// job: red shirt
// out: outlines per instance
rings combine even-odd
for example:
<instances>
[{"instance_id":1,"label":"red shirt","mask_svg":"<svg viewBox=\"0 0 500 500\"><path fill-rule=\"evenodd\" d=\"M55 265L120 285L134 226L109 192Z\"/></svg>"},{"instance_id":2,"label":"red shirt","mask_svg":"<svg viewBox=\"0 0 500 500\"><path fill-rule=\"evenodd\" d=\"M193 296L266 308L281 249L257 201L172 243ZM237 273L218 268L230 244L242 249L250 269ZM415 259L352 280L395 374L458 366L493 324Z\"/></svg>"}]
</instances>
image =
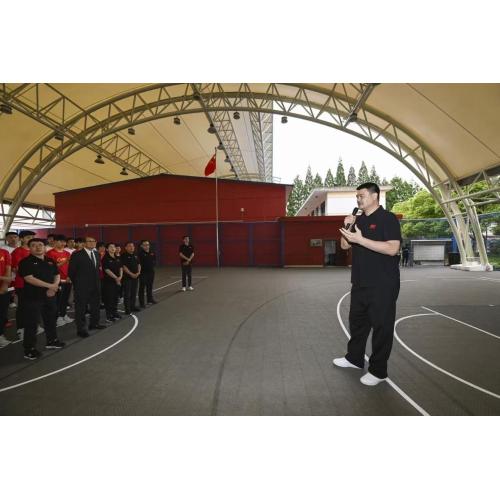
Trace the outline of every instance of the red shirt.
<instances>
[{"instance_id":1,"label":"red shirt","mask_svg":"<svg viewBox=\"0 0 500 500\"><path fill-rule=\"evenodd\" d=\"M5 276L6 272L6 268L7 266L11 266L11 257L10 253L6 250L0 248L0 276ZM0 282L0 287L1 285L2 284L6 282Z\"/></svg>"},{"instance_id":2,"label":"red shirt","mask_svg":"<svg viewBox=\"0 0 500 500\"><path fill-rule=\"evenodd\" d=\"M13 251L11 255L12 263L12 269L16 271L16 275L12 285L16 288L24 288L24 279L19 275L18 275L17 271L19 264L22 260L30 255L30 250L26 248L22 247L18 247Z\"/></svg>"},{"instance_id":3,"label":"red shirt","mask_svg":"<svg viewBox=\"0 0 500 500\"><path fill-rule=\"evenodd\" d=\"M57 263L58 268L61 280L67 280L68 275L69 260L71 256L70 252L63 250L59 251L55 248L48 251L46 255Z\"/></svg>"}]
</instances>

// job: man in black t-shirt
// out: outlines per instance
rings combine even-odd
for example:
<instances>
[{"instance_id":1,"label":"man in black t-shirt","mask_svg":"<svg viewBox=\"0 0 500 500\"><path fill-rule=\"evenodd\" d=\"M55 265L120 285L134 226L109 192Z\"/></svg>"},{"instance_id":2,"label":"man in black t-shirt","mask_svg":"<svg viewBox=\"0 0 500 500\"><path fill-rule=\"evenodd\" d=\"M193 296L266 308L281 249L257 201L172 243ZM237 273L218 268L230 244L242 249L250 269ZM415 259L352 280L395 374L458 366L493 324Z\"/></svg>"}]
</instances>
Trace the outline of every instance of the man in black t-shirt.
<instances>
[{"instance_id":1,"label":"man in black t-shirt","mask_svg":"<svg viewBox=\"0 0 500 500\"><path fill-rule=\"evenodd\" d=\"M186 283L189 290L195 290L192 286L192 267L191 263L194 257L194 247L190 243L190 239L187 235L183 237L183 244L179 248L179 253L181 266L182 276L182 287L181 289L184 293L186 290Z\"/></svg>"},{"instance_id":2,"label":"man in black t-shirt","mask_svg":"<svg viewBox=\"0 0 500 500\"><path fill-rule=\"evenodd\" d=\"M357 188L357 203L363 214L357 217L350 215L345 218L344 224L352 226L348 229L344 228L340 230L342 235L341 246L344 250L352 248L351 293L351 301L349 319L351 337L348 344L348 352L344 358L337 358L332 361L338 367L363 368L366 344L371 329L373 329L372 342L372 355L370 356L368 372L360 379L363 384L373 386L387 379L387 365L392 347L396 308L400 285L399 262L399 253L401 242L401 234L399 222L396 216L379 205L379 187L373 183L364 183Z\"/></svg>"},{"instance_id":3,"label":"man in black t-shirt","mask_svg":"<svg viewBox=\"0 0 500 500\"><path fill-rule=\"evenodd\" d=\"M141 307L145 307L145 303L144 292L146 292L147 304L157 304L153 297L153 285L155 273L156 257L155 252L151 250L151 245L149 240L141 240L140 247L138 254L139 261L141 265L141 272L139 280L139 302Z\"/></svg>"},{"instance_id":4,"label":"man in black t-shirt","mask_svg":"<svg viewBox=\"0 0 500 500\"><path fill-rule=\"evenodd\" d=\"M65 344L58 340L56 332L57 308L57 302L56 295L58 291L60 279L59 272L55 261L45 256L45 241L38 238L32 238L29 243L30 255L20 261L18 271L24 280L24 289L23 294L24 306L23 310L24 336L23 345L26 359L35 360L41 356L40 352L36 348L36 337L38 318L42 316L47 341L46 349L61 349Z\"/></svg>"},{"instance_id":5,"label":"man in black t-shirt","mask_svg":"<svg viewBox=\"0 0 500 500\"><path fill-rule=\"evenodd\" d=\"M133 242L127 242L125 245L125 252L120 256L120 260L123 267L123 291L125 312L128 316L132 312L136 312L140 311L136 304L139 277L141 273L141 265L138 258L135 254L135 246Z\"/></svg>"}]
</instances>

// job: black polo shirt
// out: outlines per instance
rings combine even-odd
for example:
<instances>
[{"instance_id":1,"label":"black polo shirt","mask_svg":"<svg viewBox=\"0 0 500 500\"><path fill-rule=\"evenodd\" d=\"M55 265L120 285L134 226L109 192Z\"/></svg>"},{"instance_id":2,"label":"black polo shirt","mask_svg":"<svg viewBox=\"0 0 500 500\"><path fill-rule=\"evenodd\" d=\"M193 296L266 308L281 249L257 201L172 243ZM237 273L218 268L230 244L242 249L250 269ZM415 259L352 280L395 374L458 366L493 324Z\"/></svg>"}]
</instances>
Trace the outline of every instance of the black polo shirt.
<instances>
[{"instance_id":1,"label":"black polo shirt","mask_svg":"<svg viewBox=\"0 0 500 500\"><path fill-rule=\"evenodd\" d=\"M116 280L110 276L106 273L106 269L109 269L115 276L119 277L120 273L120 269L122 268L122 264L119 258L115 257L111 257L109 253L106 253L102 259L101 264L102 262L102 267L104 274L104 279L114 282Z\"/></svg>"},{"instance_id":2,"label":"black polo shirt","mask_svg":"<svg viewBox=\"0 0 500 500\"><path fill-rule=\"evenodd\" d=\"M190 258L191 256L194 252L194 248L191 244L189 245L182 244L179 248L179 253L182 253L185 257ZM180 258L180 262L182 265L185 261L184 259Z\"/></svg>"},{"instance_id":3,"label":"black polo shirt","mask_svg":"<svg viewBox=\"0 0 500 500\"><path fill-rule=\"evenodd\" d=\"M139 260L135 254L131 254L127 252L120 255L120 260L122 265L127 267L130 272L134 274L138 272ZM132 279L124 270L124 279Z\"/></svg>"},{"instance_id":4,"label":"black polo shirt","mask_svg":"<svg viewBox=\"0 0 500 500\"><path fill-rule=\"evenodd\" d=\"M54 283L56 275L59 275L59 271L55 262L46 256L43 259L30 255L20 261L18 271L19 275L23 277L32 275L34 277L48 283ZM47 297L47 288L34 286L25 281L24 282L24 288L23 297L29 300L42 300Z\"/></svg>"},{"instance_id":5,"label":"black polo shirt","mask_svg":"<svg viewBox=\"0 0 500 500\"><path fill-rule=\"evenodd\" d=\"M156 264L156 257L155 253L151 251L147 252L141 248L138 253L139 261L141 265L141 273L153 272Z\"/></svg>"},{"instance_id":6,"label":"black polo shirt","mask_svg":"<svg viewBox=\"0 0 500 500\"><path fill-rule=\"evenodd\" d=\"M399 269L399 255L391 256L376 252L357 244L352 244L352 260L351 281L352 285L365 287L392 284L398 282L400 278ZM356 224L359 229L365 238L376 241L383 241L396 240L401 241L401 231L399 221L394 213L385 210L381 205L377 210L367 217L364 213L357 217Z\"/></svg>"}]
</instances>

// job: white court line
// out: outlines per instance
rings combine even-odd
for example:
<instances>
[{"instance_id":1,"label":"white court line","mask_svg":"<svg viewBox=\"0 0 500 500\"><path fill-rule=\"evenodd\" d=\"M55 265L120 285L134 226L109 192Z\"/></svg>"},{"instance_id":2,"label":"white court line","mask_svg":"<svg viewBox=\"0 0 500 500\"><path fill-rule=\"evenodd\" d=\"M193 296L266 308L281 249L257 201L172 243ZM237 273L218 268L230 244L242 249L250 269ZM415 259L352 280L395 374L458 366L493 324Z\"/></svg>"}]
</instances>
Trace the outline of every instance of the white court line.
<instances>
[{"instance_id":1,"label":"white court line","mask_svg":"<svg viewBox=\"0 0 500 500\"><path fill-rule=\"evenodd\" d=\"M4 392L18 387L23 386L36 381L46 378L58 373L62 372L87 361L105 352L120 343L133 333L137 327L139 323L138 318L134 315L131 316L134 318L134 325L130 331L123 337L114 343L98 352L79 361L72 364L38 377L10 386L0 389L0 392Z\"/></svg>"},{"instance_id":2,"label":"white court line","mask_svg":"<svg viewBox=\"0 0 500 500\"><path fill-rule=\"evenodd\" d=\"M464 322L436 311L424 306L420 306L425 310L431 311L434 314L442 316L456 322L474 329L486 334L500 341L500 337L485 330L479 328L470 324Z\"/></svg>"},{"instance_id":3,"label":"white court line","mask_svg":"<svg viewBox=\"0 0 500 500\"><path fill-rule=\"evenodd\" d=\"M476 385L449 372L434 364L414 351L405 344L399 337L396 330L396 326L402 321L410 318L430 315L434 316L437 314L429 313L421 313L403 317L397 320L395 324L394 335L396 339L406 350L425 363L433 368L450 377L458 381L479 391L487 394L500 400L500 395Z\"/></svg>"},{"instance_id":4,"label":"white court line","mask_svg":"<svg viewBox=\"0 0 500 500\"><path fill-rule=\"evenodd\" d=\"M423 416L430 416L430 414L419 405L406 393L397 385L389 378L387 378L386 381L394 390L412 406ZM345 297L346 297L352 292L348 292L342 296L337 305L337 314L338 320L346 336L350 339L350 335L345 326L341 318L340 311L340 306ZM368 361L368 358L365 354L365 360Z\"/></svg>"},{"instance_id":5,"label":"white court line","mask_svg":"<svg viewBox=\"0 0 500 500\"><path fill-rule=\"evenodd\" d=\"M500 282L500 279L489 278L485 277L480 277L482 278L475 278L475 279L484 281L485 280L487 281Z\"/></svg>"}]
</instances>

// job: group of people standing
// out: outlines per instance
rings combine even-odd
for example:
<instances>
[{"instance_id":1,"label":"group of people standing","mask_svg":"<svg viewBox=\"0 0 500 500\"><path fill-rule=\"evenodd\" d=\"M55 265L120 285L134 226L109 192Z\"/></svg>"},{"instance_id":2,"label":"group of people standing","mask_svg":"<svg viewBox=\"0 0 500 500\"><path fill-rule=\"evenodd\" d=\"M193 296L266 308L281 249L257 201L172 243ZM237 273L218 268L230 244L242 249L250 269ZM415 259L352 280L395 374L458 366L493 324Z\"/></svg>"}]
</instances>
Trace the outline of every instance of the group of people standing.
<instances>
[{"instance_id":1,"label":"group of people standing","mask_svg":"<svg viewBox=\"0 0 500 500\"><path fill-rule=\"evenodd\" d=\"M6 246L0 248L0 348L9 343L4 334L7 322L7 313L12 297L10 285L14 288L17 300L16 321L18 337L23 340L25 359L36 360L41 354L36 348L36 334L45 331L47 342L45 348L50 349L61 349L65 344L57 338L56 327L75 321L77 336L84 338L89 337L89 330L99 330L107 327L100 322L100 308L104 307L106 314L106 323L110 324L121 317L118 311L119 299L122 295L125 314L130 314L156 302L153 296L153 285L155 273L156 257L149 240L142 240L137 254L134 242L126 242L123 254L120 246L114 243L99 243L91 236L76 239L66 238L62 235L48 235L47 239L37 238L33 231L22 231L18 234L13 232L6 233ZM69 300L72 294L76 319L70 318L67 313ZM44 328L39 327L40 319ZM87 313L90 320L87 326Z\"/></svg>"}]
</instances>

